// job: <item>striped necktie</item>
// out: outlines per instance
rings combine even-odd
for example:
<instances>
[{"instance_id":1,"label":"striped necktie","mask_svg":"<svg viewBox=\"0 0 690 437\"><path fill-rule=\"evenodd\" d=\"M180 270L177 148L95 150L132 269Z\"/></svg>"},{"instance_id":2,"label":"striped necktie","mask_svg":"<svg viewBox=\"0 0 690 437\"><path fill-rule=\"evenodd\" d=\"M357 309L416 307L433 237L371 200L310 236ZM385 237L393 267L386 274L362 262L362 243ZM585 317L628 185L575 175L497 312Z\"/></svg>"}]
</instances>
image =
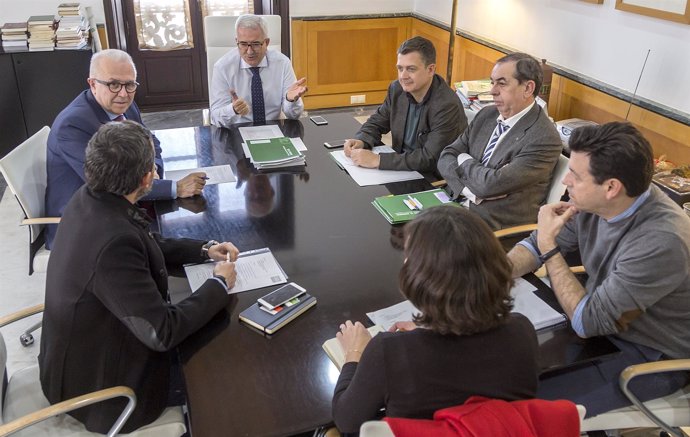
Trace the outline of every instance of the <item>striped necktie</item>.
<instances>
[{"instance_id":1,"label":"striped necktie","mask_svg":"<svg viewBox=\"0 0 690 437\"><path fill-rule=\"evenodd\" d=\"M505 124L501 121L498 121L497 125L489 142L484 151L481 162L485 167L492 155L498 141L502 134L509 129L509 126Z\"/></svg>"},{"instance_id":2,"label":"striped necktie","mask_svg":"<svg viewBox=\"0 0 690 437\"><path fill-rule=\"evenodd\" d=\"M265 123L265 111L263 91L262 82L260 76L260 71L259 67L249 67L253 75L252 78L251 87L252 105L253 119L254 123L263 124Z\"/></svg>"}]
</instances>

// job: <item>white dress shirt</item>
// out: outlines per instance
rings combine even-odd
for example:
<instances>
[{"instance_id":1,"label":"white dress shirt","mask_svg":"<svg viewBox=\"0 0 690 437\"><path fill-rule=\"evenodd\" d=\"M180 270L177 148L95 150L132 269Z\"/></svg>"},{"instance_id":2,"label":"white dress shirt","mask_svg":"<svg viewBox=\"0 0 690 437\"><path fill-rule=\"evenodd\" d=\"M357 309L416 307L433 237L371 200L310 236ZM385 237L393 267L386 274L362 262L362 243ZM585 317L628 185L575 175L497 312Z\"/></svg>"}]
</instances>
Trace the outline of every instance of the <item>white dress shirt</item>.
<instances>
[{"instance_id":1,"label":"white dress shirt","mask_svg":"<svg viewBox=\"0 0 690 437\"><path fill-rule=\"evenodd\" d=\"M238 97L244 99L251 108L252 103L251 92L252 73L249 66L241 57L237 48L233 48L216 62L213 73L211 86L210 107L211 122L215 125L228 126L235 123L253 122L253 117L252 113L242 116L235 113L232 107L232 98L230 90L234 89ZM259 65L264 97L266 120L277 120L281 118L281 110L287 118L298 119L303 110L303 103L301 97L293 102L287 101L286 96L289 87L296 82L296 77L289 59L280 52L269 49Z\"/></svg>"}]
</instances>

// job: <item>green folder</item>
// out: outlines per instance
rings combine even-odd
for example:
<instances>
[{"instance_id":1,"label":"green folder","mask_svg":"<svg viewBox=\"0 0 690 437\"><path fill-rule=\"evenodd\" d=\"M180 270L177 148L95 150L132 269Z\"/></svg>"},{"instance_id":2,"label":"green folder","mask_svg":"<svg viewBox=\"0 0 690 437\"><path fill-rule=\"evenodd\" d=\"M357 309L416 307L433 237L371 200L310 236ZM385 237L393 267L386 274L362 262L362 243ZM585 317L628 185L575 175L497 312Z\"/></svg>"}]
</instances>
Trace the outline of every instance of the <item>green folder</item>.
<instances>
[{"instance_id":1,"label":"green folder","mask_svg":"<svg viewBox=\"0 0 690 437\"><path fill-rule=\"evenodd\" d=\"M289 138L283 137L258 140L250 140L246 141L251 157L251 161L256 164L274 164L293 161L294 160L299 160L304 157L295 147Z\"/></svg>"},{"instance_id":2,"label":"green folder","mask_svg":"<svg viewBox=\"0 0 690 437\"><path fill-rule=\"evenodd\" d=\"M407 222L413 219L422 210L441 205L445 205L460 206L456 203L450 200L444 190L440 189L431 190L401 195L392 195L379 197L375 198L372 204L387 220L390 224L398 224ZM404 202L410 203L410 197L421 204L421 209L417 208L413 209Z\"/></svg>"}]
</instances>

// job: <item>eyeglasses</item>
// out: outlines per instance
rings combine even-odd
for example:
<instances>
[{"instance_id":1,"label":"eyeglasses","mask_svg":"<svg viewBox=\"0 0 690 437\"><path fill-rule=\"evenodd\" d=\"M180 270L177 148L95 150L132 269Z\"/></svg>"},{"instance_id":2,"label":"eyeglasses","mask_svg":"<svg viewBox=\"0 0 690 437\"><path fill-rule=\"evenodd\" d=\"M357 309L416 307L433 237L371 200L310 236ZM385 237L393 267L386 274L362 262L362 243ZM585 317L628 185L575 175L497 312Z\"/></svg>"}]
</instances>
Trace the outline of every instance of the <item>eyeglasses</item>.
<instances>
[{"instance_id":1,"label":"eyeglasses","mask_svg":"<svg viewBox=\"0 0 690 437\"><path fill-rule=\"evenodd\" d=\"M237 42L237 46L242 50L244 51L248 50L249 47L251 47L253 51L257 51L264 45L265 41L266 40L262 41L258 41L250 42L241 41Z\"/></svg>"},{"instance_id":2,"label":"eyeglasses","mask_svg":"<svg viewBox=\"0 0 690 437\"><path fill-rule=\"evenodd\" d=\"M116 81L112 81L108 82L97 79L93 79L98 83L107 86L109 90L113 93L119 93L122 88L124 87L127 93L134 93L138 87L139 83L135 81L122 82Z\"/></svg>"}]
</instances>

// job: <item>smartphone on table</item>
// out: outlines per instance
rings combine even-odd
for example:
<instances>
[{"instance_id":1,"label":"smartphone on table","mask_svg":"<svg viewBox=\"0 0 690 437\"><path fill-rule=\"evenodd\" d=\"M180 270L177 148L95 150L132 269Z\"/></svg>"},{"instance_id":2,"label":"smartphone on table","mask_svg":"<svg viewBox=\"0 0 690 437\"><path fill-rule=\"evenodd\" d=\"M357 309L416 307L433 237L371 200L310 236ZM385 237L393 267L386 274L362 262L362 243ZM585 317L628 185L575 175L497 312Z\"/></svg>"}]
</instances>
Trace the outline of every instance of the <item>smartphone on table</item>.
<instances>
[{"instance_id":1,"label":"smartphone on table","mask_svg":"<svg viewBox=\"0 0 690 437\"><path fill-rule=\"evenodd\" d=\"M272 310L293 299L300 296L306 292L304 288L294 283L289 283L262 297L257 300L259 304L268 309Z\"/></svg>"}]
</instances>

